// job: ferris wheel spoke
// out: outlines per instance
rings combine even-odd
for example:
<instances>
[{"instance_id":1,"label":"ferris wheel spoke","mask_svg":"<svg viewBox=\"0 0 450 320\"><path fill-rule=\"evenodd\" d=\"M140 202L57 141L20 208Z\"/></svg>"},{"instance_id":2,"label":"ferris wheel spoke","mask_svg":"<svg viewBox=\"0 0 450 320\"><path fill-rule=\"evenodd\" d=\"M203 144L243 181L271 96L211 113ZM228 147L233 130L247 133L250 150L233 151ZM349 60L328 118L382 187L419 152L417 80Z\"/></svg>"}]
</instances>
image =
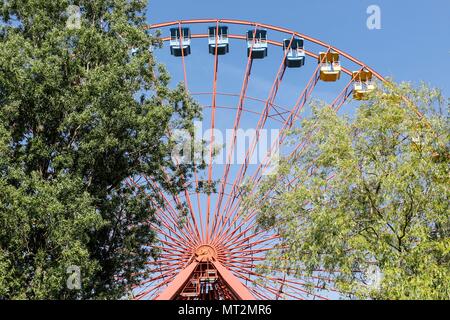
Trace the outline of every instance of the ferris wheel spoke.
<instances>
[{"instance_id":1,"label":"ferris wheel spoke","mask_svg":"<svg viewBox=\"0 0 450 320\"><path fill-rule=\"evenodd\" d=\"M272 266L268 265L251 263L244 262L240 262L239 265L241 268L250 269L261 269L268 270L264 272L274 272L288 275L294 278L300 277L303 278L309 278L322 281L329 283L333 283L337 280L332 278L322 276L319 274L324 272L329 273L337 273L337 270L326 271L322 269L312 270L316 275L307 273L305 268L300 269L288 268L283 269L281 268L276 268ZM306 273L300 273L299 271L302 271ZM295 275L291 275L291 273L295 273Z\"/></svg>"},{"instance_id":2,"label":"ferris wheel spoke","mask_svg":"<svg viewBox=\"0 0 450 320\"><path fill-rule=\"evenodd\" d=\"M189 243L184 241L186 240L180 237L176 238L175 238L170 235L170 233L175 234L173 235L178 235L174 229L163 220L162 219L162 223L169 233L169 234L160 226L152 222L148 222L151 229L157 233L159 237L163 236L169 239L174 243L175 243L179 246L189 246ZM156 212L162 212L158 207ZM160 240L160 238L157 239Z\"/></svg>"},{"instance_id":3,"label":"ferris wheel spoke","mask_svg":"<svg viewBox=\"0 0 450 320\"><path fill-rule=\"evenodd\" d=\"M188 249L180 246L175 243L163 240L164 239L158 239L159 242L164 245L165 248L167 248L167 251L172 250L178 252L186 252L184 251L180 251L180 247L181 248L184 250Z\"/></svg>"},{"instance_id":4,"label":"ferris wheel spoke","mask_svg":"<svg viewBox=\"0 0 450 320\"><path fill-rule=\"evenodd\" d=\"M150 182L146 177L146 179L149 184L156 193L158 193L161 198L161 199L165 200L165 204L169 206L167 207L163 204L159 204L149 195L147 191L132 178L129 178L129 180L138 190L140 192L146 196L153 204L157 210L160 214L164 215L164 218L160 216L161 222L163 222L167 221L166 219L170 220L175 226L176 224L176 220L175 211L162 192L160 188L155 188ZM166 211L170 213L170 216L165 215ZM127 184L131 187L129 183ZM175 232L175 230L171 231Z\"/></svg>"},{"instance_id":5,"label":"ferris wheel spoke","mask_svg":"<svg viewBox=\"0 0 450 320\"><path fill-rule=\"evenodd\" d=\"M266 276L260 275L252 271L253 272L250 272L251 275L263 278L272 282L278 283L284 286L307 295L313 296L322 300L329 300L329 298L323 296L316 293L314 293L305 289L305 288L309 287L313 287L313 288L322 290L323 288L313 285L312 286L308 284L290 280L288 279L276 277ZM279 292L282 293L286 294L286 292Z\"/></svg>"},{"instance_id":6,"label":"ferris wheel spoke","mask_svg":"<svg viewBox=\"0 0 450 320\"><path fill-rule=\"evenodd\" d=\"M157 276L151 277L153 278L143 280L136 284L137 285L132 286L133 289L142 287L144 285L150 282L152 282L158 280L163 279L168 276L166 275L171 272L175 272L178 268L167 267L163 268L148 269L146 274L158 274ZM145 272L141 272L139 276L140 276L146 273Z\"/></svg>"},{"instance_id":7,"label":"ferris wheel spoke","mask_svg":"<svg viewBox=\"0 0 450 320\"><path fill-rule=\"evenodd\" d=\"M307 84L299 96L293 108L288 117L284 123L283 126L279 132L277 139L273 142L271 147L266 154L264 159L258 167L256 171L250 180L255 181L258 176L269 164L270 156L274 149L283 144L285 139L287 135L287 131L291 129L295 122L300 116L300 114L307 102L311 96L319 80L320 63L318 65L312 74ZM255 185L254 189L258 185Z\"/></svg>"},{"instance_id":8,"label":"ferris wheel spoke","mask_svg":"<svg viewBox=\"0 0 450 320\"><path fill-rule=\"evenodd\" d=\"M182 23L178 21L179 43L181 50L182 65L183 73L183 81L186 92L189 92L189 88L188 84L186 66L184 50L183 48L184 34L182 31ZM192 206L192 202L189 195L188 191L184 189L184 191L188 205L192 220L194 224L194 230L198 238L197 243L201 241L202 237L200 234L203 230L200 230L196 220L194 211ZM196 166L194 166L194 173L195 177L196 189L198 186L198 179ZM201 210L200 201L200 197L197 193L197 201L199 210ZM177 167L179 168L179 164L177 160L176 163ZM169 131L169 137L171 134ZM200 229L201 227L201 221L200 223ZM200 218L201 220L201 215Z\"/></svg>"},{"instance_id":9,"label":"ferris wheel spoke","mask_svg":"<svg viewBox=\"0 0 450 320\"><path fill-rule=\"evenodd\" d=\"M144 262L146 263L144 264L151 266L158 265L166 265L173 266L178 265L182 266L184 264L180 261L179 261L172 259L162 259L158 257L154 260Z\"/></svg>"},{"instance_id":10,"label":"ferris wheel spoke","mask_svg":"<svg viewBox=\"0 0 450 320\"><path fill-rule=\"evenodd\" d=\"M169 234L158 226L154 225L150 226L155 230L161 234L158 234L158 241L165 240L171 240L171 243L176 246L179 247L183 247L187 249L191 249L193 248L193 244L189 242L186 242L180 241L180 238L175 238L170 235L171 233L169 230ZM164 237L164 239L160 238L163 237ZM181 238L181 240L185 240L183 239Z\"/></svg>"},{"instance_id":11,"label":"ferris wheel spoke","mask_svg":"<svg viewBox=\"0 0 450 320\"><path fill-rule=\"evenodd\" d=\"M203 216L201 203L199 185L199 180L196 166L194 166L194 170L195 186L196 192L195 192L197 200L197 206L199 218L199 227L198 227L200 234L200 238L203 243L205 240L205 234L203 226Z\"/></svg>"},{"instance_id":12,"label":"ferris wheel spoke","mask_svg":"<svg viewBox=\"0 0 450 320\"><path fill-rule=\"evenodd\" d=\"M133 300L141 300L152 293L153 293L153 296L150 297L150 299L154 297L154 296L157 292L157 290L164 286L168 284L175 278L176 274L176 272L175 272L168 278L167 279L162 281L162 282L152 286L144 291L136 295Z\"/></svg>"},{"instance_id":13,"label":"ferris wheel spoke","mask_svg":"<svg viewBox=\"0 0 450 320\"><path fill-rule=\"evenodd\" d=\"M151 178L147 176L144 176L145 179L155 192L159 194L159 195L166 205L165 207L171 216L171 220L175 227L180 230L180 232L184 235L186 240L196 244L197 239L193 239L193 238L188 236L180 226L180 220L181 218L179 210L175 210L171 202L156 184L156 182ZM175 205L180 206L181 202L178 197L173 197L173 202L174 200ZM192 232L192 228L189 223L187 226L188 230Z\"/></svg>"},{"instance_id":14,"label":"ferris wheel spoke","mask_svg":"<svg viewBox=\"0 0 450 320\"><path fill-rule=\"evenodd\" d=\"M165 252L165 254L163 253L159 254L163 257L171 256L172 255L180 258L184 258L188 257L188 256L185 250L180 250L168 247L167 246L153 245L153 249L154 248L161 250L161 252Z\"/></svg>"},{"instance_id":15,"label":"ferris wheel spoke","mask_svg":"<svg viewBox=\"0 0 450 320\"><path fill-rule=\"evenodd\" d=\"M173 275L178 271L178 268L168 267L157 271L161 273L161 274L158 275L148 279L142 281L132 287L133 289L141 287L149 283L160 280L165 278L169 278Z\"/></svg>"},{"instance_id":16,"label":"ferris wheel spoke","mask_svg":"<svg viewBox=\"0 0 450 320\"><path fill-rule=\"evenodd\" d=\"M267 284L268 283L262 284L260 283L250 277L247 277L245 271L241 271L235 270L234 271L238 276L244 280L253 284L256 286L268 291L274 295L274 297L278 296L280 293L278 288L275 288ZM302 296L298 294L296 295L292 292L288 293L284 292L283 294L288 296L293 299L298 300L305 300ZM258 277L262 278L264 277L260 276Z\"/></svg>"},{"instance_id":17,"label":"ferris wheel spoke","mask_svg":"<svg viewBox=\"0 0 450 320\"><path fill-rule=\"evenodd\" d=\"M276 148L283 143L286 136L286 132L293 126L294 122L298 117L301 111L311 95L314 90L319 78L320 63L314 71L307 84L301 93L299 97L296 102L294 107L289 115L280 131L276 140L272 142L272 146L266 154L264 159L259 165L252 177L251 181L256 181L252 187L252 190L250 190L250 194L255 190L261 179L256 179L258 174L262 174L262 170L268 166L271 155ZM235 206L236 209L240 204L240 199L237 199L237 203ZM234 211L237 212L237 209Z\"/></svg>"},{"instance_id":18,"label":"ferris wheel spoke","mask_svg":"<svg viewBox=\"0 0 450 320\"><path fill-rule=\"evenodd\" d=\"M175 246L171 243L160 239L159 242L165 246L154 246L154 247L171 254L177 254L185 255L186 253L186 249L188 248L179 247Z\"/></svg>"},{"instance_id":19,"label":"ferris wheel spoke","mask_svg":"<svg viewBox=\"0 0 450 320\"><path fill-rule=\"evenodd\" d=\"M236 271L232 266L234 272L240 272L249 276L250 281L259 285L267 289L268 287L272 289L272 293L276 294L277 299L283 294L289 296L294 299L298 299L299 295L303 298L305 297L302 295L311 296L323 300L329 300L329 298L318 294L306 289L307 288L314 288L320 290L324 290L323 288L318 286L304 283L284 278L268 276L269 275L262 275L250 270L246 272L244 271ZM260 278L267 282L265 284L261 284L250 277ZM273 287L276 283L280 285L278 289ZM273 286L268 286L268 280ZM286 286L287 290L282 291ZM292 289L288 292L286 291Z\"/></svg>"},{"instance_id":20,"label":"ferris wheel spoke","mask_svg":"<svg viewBox=\"0 0 450 320\"><path fill-rule=\"evenodd\" d=\"M249 150L247 150L245 157L244 162L241 166L235 180L234 181L232 189L234 190L237 185L238 177L243 177L248 166L249 159L252 155L259 139L259 134L260 130L264 127L266 121L269 115L270 110L274 104L275 99L286 69L285 61L287 53L285 50L283 57L283 59L278 70L270 91L268 98L265 100L265 104L262 112L257 124L256 132L256 136L252 140L251 146ZM226 213L230 198L228 198L224 211L226 215ZM289 44L289 49L291 45L293 40L293 36ZM253 36L253 40L252 49L255 40L255 36ZM251 57L251 53L250 51L249 57Z\"/></svg>"},{"instance_id":21,"label":"ferris wheel spoke","mask_svg":"<svg viewBox=\"0 0 450 320\"><path fill-rule=\"evenodd\" d=\"M342 106L347 100L352 93L354 89L350 88L353 83L354 83L357 73L355 73L351 78L350 80L344 88L332 103L331 106L336 112L339 111ZM364 64L359 71L361 71L367 67Z\"/></svg>"},{"instance_id":22,"label":"ferris wheel spoke","mask_svg":"<svg viewBox=\"0 0 450 320\"><path fill-rule=\"evenodd\" d=\"M187 189L182 192L185 194L185 198L188 204L188 210L190 214L190 219L186 219L186 228L190 231L192 236L190 237L191 241L198 244L201 240L200 239L200 235L198 225L196 220L195 215L189 193ZM178 208L183 208L183 203L182 203L178 194L171 193L171 196L174 200ZM168 182L170 180L167 172L163 169L164 177ZM180 219L182 216L180 210L178 215ZM168 203L167 199L163 196L167 203ZM178 160L176 163L179 168ZM182 174L181 176L183 179L184 177Z\"/></svg>"},{"instance_id":23,"label":"ferris wheel spoke","mask_svg":"<svg viewBox=\"0 0 450 320\"><path fill-rule=\"evenodd\" d=\"M156 209L156 214L159 219L159 222L171 233L177 236L178 240L175 239L171 236L166 233L158 226L151 222L152 227L161 232L167 237L171 239L172 241L176 241L179 245L183 245L188 246L191 241L188 236L182 229L178 228L177 223L174 219L166 215L166 211L159 204L155 202L153 198L148 195L146 191L131 178L128 180L130 180L135 187L136 187L152 202ZM174 225L173 227L165 221L171 220Z\"/></svg>"},{"instance_id":24,"label":"ferris wheel spoke","mask_svg":"<svg viewBox=\"0 0 450 320\"><path fill-rule=\"evenodd\" d=\"M219 62L218 55L218 48L219 26L218 21L216 21L215 36L214 64L213 85L213 90L211 110L210 141L209 151L208 180L208 185L211 185L212 181L212 168L215 138L214 132L215 128L216 102L217 82L218 66ZM208 243L211 236L210 224L211 206L211 193L207 194L206 232L205 231L206 237L205 241Z\"/></svg>"},{"instance_id":25,"label":"ferris wheel spoke","mask_svg":"<svg viewBox=\"0 0 450 320\"><path fill-rule=\"evenodd\" d=\"M219 96L234 97L238 98L238 105L239 107L239 102L241 99L241 93L237 94L238 93L220 92L216 92L216 96ZM242 97L243 100L247 100L264 103L264 104L268 101L266 100L245 94ZM292 112L292 111L278 104L273 103L273 107L280 110L283 114ZM190 95L193 96L211 95L213 93L211 92L191 92ZM244 108L240 108L243 110L241 111L245 111L249 112L250 110ZM246 70L244 73L244 77L247 73L247 67L246 66ZM252 64L252 58L248 63ZM250 66L250 72L247 74L251 74L251 64ZM245 78L243 84L244 85L245 83ZM241 91L242 93L242 89L241 87Z\"/></svg>"},{"instance_id":26,"label":"ferris wheel spoke","mask_svg":"<svg viewBox=\"0 0 450 320\"><path fill-rule=\"evenodd\" d=\"M257 297L261 300L271 300L269 296L263 294L259 291L254 289L255 288L249 288L250 291Z\"/></svg>"},{"instance_id":27,"label":"ferris wheel spoke","mask_svg":"<svg viewBox=\"0 0 450 320\"><path fill-rule=\"evenodd\" d=\"M248 236L244 238L239 239L236 241L231 242L227 245L230 250L235 250L240 248L244 248L246 246L254 246L271 241L281 238L278 234L268 234L265 232L258 232L260 233L255 233ZM260 237L258 240L258 236L266 236L264 237Z\"/></svg>"},{"instance_id":28,"label":"ferris wheel spoke","mask_svg":"<svg viewBox=\"0 0 450 320\"><path fill-rule=\"evenodd\" d=\"M348 90L355 79L355 75L353 75L351 79L342 90L330 105L330 109L331 107L336 113L347 100L350 95L352 91ZM303 152L310 143L312 135L314 134L317 128L317 121L316 121L310 133L303 139L300 142L294 150L290 154L287 158L297 157L299 153ZM365 68L362 66L361 70Z\"/></svg>"},{"instance_id":29,"label":"ferris wheel spoke","mask_svg":"<svg viewBox=\"0 0 450 320\"><path fill-rule=\"evenodd\" d=\"M224 171L221 181L222 181L219 193L219 197L215 209L215 213L218 218L216 222L221 219L222 219L223 215L219 213L221 208L226 185L227 185L229 173L230 168L231 160L234 154L234 149L236 142L237 137L236 133L240 125L241 116L244 108L244 103L246 96L253 63L252 54L255 39L253 39L249 54L248 55L246 67L239 97L237 109L233 127L233 136L231 141L231 145L228 153ZM217 224L215 224L213 230L213 234L216 230Z\"/></svg>"},{"instance_id":30,"label":"ferris wheel spoke","mask_svg":"<svg viewBox=\"0 0 450 320\"><path fill-rule=\"evenodd\" d=\"M188 84L186 67L184 51L183 49L184 35L182 31L182 26L181 22L178 23L179 39L179 43L181 50L182 66L183 70L184 84L186 91L187 92L189 92L188 88Z\"/></svg>"},{"instance_id":31,"label":"ferris wheel spoke","mask_svg":"<svg viewBox=\"0 0 450 320\"><path fill-rule=\"evenodd\" d=\"M276 76L272 84L272 86L260 117L257 124L255 137L253 137L252 142L250 147L247 151L244 159L244 163L240 167L239 171L233 183L232 192L234 193L235 188L239 187L247 170L249 164L249 160L252 156L259 140L260 134L260 130L264 127L270 111L274 104L278 91L283 79L286 69L286 64L285 62L287 54L291 46L295 36L292 35L287 50L284 51L283 58L278 69ZM225 205L224 214L227 218L225 220L229 219L227 215L229 210L230 204L233 204L235 197L231 198L229 197Z\"/></svg>"}]
</instances>

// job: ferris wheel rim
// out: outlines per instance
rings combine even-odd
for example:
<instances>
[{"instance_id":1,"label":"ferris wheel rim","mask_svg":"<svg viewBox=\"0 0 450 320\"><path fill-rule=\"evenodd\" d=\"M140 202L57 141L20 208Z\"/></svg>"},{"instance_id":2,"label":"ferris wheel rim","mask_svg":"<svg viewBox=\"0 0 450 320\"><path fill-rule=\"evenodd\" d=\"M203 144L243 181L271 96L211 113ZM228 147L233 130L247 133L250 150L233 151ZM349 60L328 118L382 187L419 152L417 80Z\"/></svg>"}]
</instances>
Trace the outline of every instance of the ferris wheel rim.
<instances>
[{"instance_id":1,"label":"ferris wheel rim","mask_svg":"<svg viewBox=\"0 0 450 320\"><path fill-rule=\"evenodd\" d=\"M189 25L193 24L224 23L232 24L236 25L258 27L286 34L292 36L300 37L310 42L320 46L327 50L332 50L346 58L350 61L371 72L379 81L386 82L388 80L375 70L363 62L343 50L325 42L294 30L269 24L245 20L219 18L209 19L187 19L175 20L151 24L146 26L144 29L151 30L173 26ZM229 37L235 39L243 40L245 37L241 35L234 35L230 34ZM206 38L207 34L193 34L193 38ZM280 46L280 42L271 40L266 41L272 45ZM312 52L305 50L305 53L312 57L317 58L318 56ZM344 73L351 74L347 68ZM162 38L162 40L169 40L165 38Z\"/></svg>"}]
</instances>

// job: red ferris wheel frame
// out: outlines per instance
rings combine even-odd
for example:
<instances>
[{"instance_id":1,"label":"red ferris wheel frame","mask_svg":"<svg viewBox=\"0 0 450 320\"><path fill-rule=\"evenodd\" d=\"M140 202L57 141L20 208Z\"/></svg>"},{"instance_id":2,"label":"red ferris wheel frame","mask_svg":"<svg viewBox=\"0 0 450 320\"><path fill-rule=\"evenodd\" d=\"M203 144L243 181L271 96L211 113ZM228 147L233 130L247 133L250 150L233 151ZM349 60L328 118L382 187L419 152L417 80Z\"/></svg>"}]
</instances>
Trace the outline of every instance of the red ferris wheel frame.
<instances>
[{"instance_id":1,"label":"red ferris wheel frame","mask_svg":"<svg viewBox=\"0 0 450 320\"><path fill-rule=\"evenodd\" d=\"M150 177L129 178L127 184L146 194L142 183L149 185L161 196L165 203L164 208L150 198L157 209L156 215L161 225L152 223L152 227L160 234L160 245L156 247L162 251L158 260L147 262L153 277L142 282L133 289L139 289L134 295L135 300L148 298L161 300L182 299L297 299L311 298L328 299L321 293L323 289L329 292L340 292L329 284L334 280L326 276L328 270L317 270L317 274L308 277L328 284L326 290L322 285L312 286L319 291L312 292L308 291L304 282L285 274L283 269L273 276L258 274L257 268L264 259L264 255L273 248L273 242L280 237L267 229L252 233L256 211L242 217L239 212L240 204L239 187L246 176L249 159L253 153L259 138L255 138L246 153L244 164L241 165L233 183L228 183L230 167L227 161L222 177L215 208L211 208L211 192L206 195L206 213L202 214L200 192L190 192L186 189L183 195L165 195L154 180ZM211 129L216 127L216 111L222 108L235 109L236 113L233 126L235 133L239 126L242 113L250 111L245 109L244 102L248 100L259 101L265 105L261 112L254 112L259 118L256 128L257 132L263 128L268 118L278 121L282 126L276 143L271 146L271 150L285 141L287 132L299 118L299 114L311 96L319 80L320 68L320 61L298 98L293 108L284 108L276 104L275 100L286 70L285 60L287 56L285 52L267 98L259 99L246 95L252 67L251 48L248 56L240 93L233 95L239 100L236 107L217 105L217 96L232 94L217 91L217 77L219 60L217 50L218 32L219 24L232 24L276 31L290 36L289 48L295 36L323 47L325 52L335 52L356 65L362 70L369 70L379 81L386 81L380 74L352 56L324 42L292 30L262 23L230 19L193 19L166 22L149 25L147 29L151 30L175 26L179 28L180 46L183 39L181 28L187 25L198 24L214 24L216 28L214 60L213 92L190 92L191 95L211 95L211 104L203 107L211 109ZM349 81L330 105L337 112L352 94L352 85L355 80L355 73L342 66L342 72L350 76ZM181 216L176 207L182 203L182 196L190 209L186 226L177 228L177 219ZM262 172L268 165L267 156L249 178L255 188L261 180ZM310 139L306 138L295 147L290 156L303 152L308 145ZM207 166L208 183L212 182L213 152L211 143L209 162ZM181 49L181 55L185 88L189 91L184 53ZM230 39L246 40L245 35L229 34ZM192 39L208 38L208 34L191 34ZM268 39L267 44L283 47L283 43ZM319 60L319 55L305 49L306 55ZM194 169L195 187L199 186L198 172ZM194 202L190 196L197 197L198 215L194 209ZM262 278L269 282L264 284L257 283L256 279ZM294 177L288 184L293 185L299 181ZM210 141L214 140L214 130L211 130ZM171 37L163 37L162 41L169 41ZM250 287L244 283L252 283L255 287ZM231 150L226 159L233 155ZM232 143L237 139L233 136Z\"/></svg>"}]
</instances>

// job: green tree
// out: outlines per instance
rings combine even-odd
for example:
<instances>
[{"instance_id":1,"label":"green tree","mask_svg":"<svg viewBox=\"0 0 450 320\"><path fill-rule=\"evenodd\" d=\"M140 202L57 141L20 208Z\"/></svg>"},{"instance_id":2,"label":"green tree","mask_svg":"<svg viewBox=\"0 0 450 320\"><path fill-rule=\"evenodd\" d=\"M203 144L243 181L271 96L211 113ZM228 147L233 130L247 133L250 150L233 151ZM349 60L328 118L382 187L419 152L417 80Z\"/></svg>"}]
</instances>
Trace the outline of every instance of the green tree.
<instances>
[{"instance_id":1,"label":"green tree","mask_svg":"<svg viewBox=\"0 0 450 320\"><path fill-rule=\"evenodd\" d=\"M369 99L360 105L353 117L338 116L335 111L322 103L316 103L312 117L302 122L302 127L291 134L294 142L304 141L304 147L292 157L284 158L276 175L266 178L253 195L247 194L246 210L257 210L259 228L276 228L286 249L277 249L269 254L268 264L264 270L282 270L298 277L318 274L313 270L327 270L332 281L323 283L323 287L334 287L351 297L377 299L450 299L450 222L449 199L449 125L442 109L442 99L439 92L425 87L414 89L406 84L385 86L372 94ZM306 276L302 281L313 285ZM296 183L288 184L294 178Z\"/></svg>"},{"instance_id":2,"label":"green tree","mask_svg":"<svg viewBox=\"0 0 450 320\"><path fill-rule=\"evenodd\" d=\"M138 275L153 252L149 247L156 239L149 222L155 221L153 202L141 193L125 184L126 177L146 174L172 193L183 187L192 167L174 166L170 156L173 142L168 133L175 129L192 130L192 120L199 115L199 109L181 86L169 89L169 77L163 66L155 63L151 48L160 46L161 41L145 28L145 13L147 2L143 0L0 0L0 297L11 299L39 299L118 298L124 296L128 288L146 275ZM82 290L67 290L67 268L73 265L81 268ZM158 198L148 189L149 197Z\"/></svg>"}]
</instances>

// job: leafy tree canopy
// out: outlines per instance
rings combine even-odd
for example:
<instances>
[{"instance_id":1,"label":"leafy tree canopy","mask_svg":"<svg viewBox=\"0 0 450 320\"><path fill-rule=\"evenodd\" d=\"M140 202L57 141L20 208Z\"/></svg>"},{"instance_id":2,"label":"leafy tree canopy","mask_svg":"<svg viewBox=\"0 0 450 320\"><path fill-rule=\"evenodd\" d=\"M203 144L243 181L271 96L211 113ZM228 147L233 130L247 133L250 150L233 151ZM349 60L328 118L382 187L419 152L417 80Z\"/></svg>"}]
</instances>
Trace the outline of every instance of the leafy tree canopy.
<instances>
[{"instance_id":1,"label":"leafy tree canopy","mask_svg":"<svg viewBox=\"0 0 450 320\"><path fill-rule=\"evenodd\" d=\"M306 283L318 285L307 279L319 270L326 270L332 280L325 280L321 285L328 288L334 287L351 297L379 299L450 299L450 222L449 199L449 130L448 121L442 109L442 99L438 91L425 88L415 89L407 84L397 86L389 85L374 92L366 102L362 103L352 118L339 116L330 108L322 103L315 103L313 116L302 123L301 129L292 133L291 138L297 142L304 141L303 148L292 157L283 159L277 174L265 179L254 195L246 197L246 210L257 211L259 228L275 228L279 232L284 250L276 249L269 255L268 264L264 270L282 270L302 278Z\"/></svg>"},{"instance_id":2,"label":"leafy tree canopy","mask_svg":"<svg viewBox=\"0 0 450 320\"><path fill-rule=\"evenodd\" d=\"M175 167L170 158L172 143L169 133L176 129L192 130L192 120L199 115L199 109L180 85L174 89L168 88L169 77L163 66L156 64L151 48L160 46L160 39L145 29L146 0L0 0L0 297L33 299L52 298L118 298L123 296L127 289L141 278L135 274L144 268L144 263L154 252L147 246L156 240L149 223L155 220L154 194L148 189L149 197L125 184L126 177L147 175L173 193L183 187L191 169L187 166ZM81 268L82 290L69 290L66 285L67 268L73 264Z\"/></svg>"}]
</instances>

